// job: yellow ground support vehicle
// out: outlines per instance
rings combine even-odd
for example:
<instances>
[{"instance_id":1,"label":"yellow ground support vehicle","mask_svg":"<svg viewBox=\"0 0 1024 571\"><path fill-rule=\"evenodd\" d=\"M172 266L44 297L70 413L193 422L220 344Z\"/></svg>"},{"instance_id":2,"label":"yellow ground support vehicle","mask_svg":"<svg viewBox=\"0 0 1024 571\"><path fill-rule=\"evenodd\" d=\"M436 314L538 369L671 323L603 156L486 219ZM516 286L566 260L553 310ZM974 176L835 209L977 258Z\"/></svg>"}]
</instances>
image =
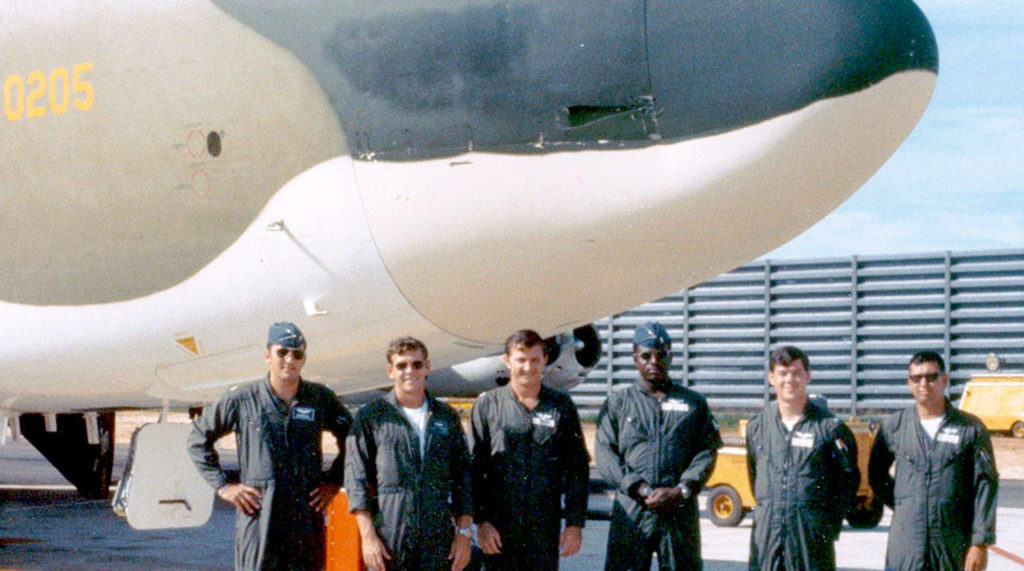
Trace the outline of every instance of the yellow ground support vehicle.
<instances>
[{"instance_id":1,"label":"yellow ground support vehicle","mask_svg":"<svg viewBox=\"0 0 1024 571\"><path fill-rule=\"evenodd\" d=\"M715 525L730 527L738 525L749 511L756 506L748 473L745 437L736 438L724 438L726 446L719 450L715 467L705 486L710 489L707 504L708 517ZM855 511L847 515L847 522L854 528L867 529L877 526L882 517L883 505L874 495L868 483L867 468L871 448L877 428L873 423L861 422L847 422L856 439L858 450L858 465L861 476L861 483L858 492L859 504ZM740 422L741 434L745 434L746 420Z\"/></svg>"},{"instance_id":2,"label":"yellow ground support vehicle","mask_svg":"<svg viewBox=\"0 0 1024 571\"><path fill-rule=\"evenodd\" d=\"M980 418L988 430L994 432L1008 432L1018 438L1024 438L1024 374L973 376L965 386L964 391L959 402L959 408Z\"/></svg>"},{"instance_id":3,"label":"yellow ground support vehicle","mask_svg":"<svg viewBox=\"0 0 1024 571\"><path fill-rule=\"evenodd\" d=\"M706 507L709 519L718 526L732 527L738 525L755 504L747 467L747 455L745 447L729 445L719 449L714 469L706 485L710 490Z\"/></svg>"}]
</instances>

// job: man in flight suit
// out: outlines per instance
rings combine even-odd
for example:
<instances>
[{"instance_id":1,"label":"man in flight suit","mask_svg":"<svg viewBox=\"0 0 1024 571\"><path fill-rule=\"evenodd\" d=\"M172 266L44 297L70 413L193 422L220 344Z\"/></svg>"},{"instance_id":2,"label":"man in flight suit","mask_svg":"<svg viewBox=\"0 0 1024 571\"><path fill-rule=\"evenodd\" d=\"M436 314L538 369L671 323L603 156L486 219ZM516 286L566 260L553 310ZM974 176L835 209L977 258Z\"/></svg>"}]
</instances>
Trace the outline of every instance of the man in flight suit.
<instances>
[{"instance_id":1,"label":"man in flight suit","mask_svg":"<svg viewBox=\"0 0 1024 571\"><path fill-rule=\"evenodd\" d=\"M350 511L354 513L360 533L363 561L369 569L449 570L459 571L469 563L472 534L469 453L458 412L426 393L426 380L430 370L427 347L412 336L392 340L387 353L387 374L395 386L384 398L366 405L357 414L354 426L348 437L345 482Z\"/></svg>"},{"instance_id":2,"label":"man in flight suit","mask_svg":"<svg viewBox=\"0 0 1024 571\"><path fill-rule=\"evenodd\" d=\"M646 323L636 328L633 339L633 360L641 376L634 385L609 395L599 415L596 443L597 468L603 478L617 487L608 539L605 570L650 570L651 554L657 551L659 569L697 570L702 568L697 496L712 471L721 441L717 425L703 396L687 388L673 384L667 373L672 360L670 336L659 323Z\"/></svg>"},{"instance_id":3,"label":"man in flight suit","mask_svg":"<svg viewBox=\"0 0 1024 571\"><path fill-rule=\"evenodd\" d=\"M542 386L541 378L547 359L546 344L535 331L522 330L507 338L503 360L511 375L508 385L483 393L475 402L472 412L472 454L474 517L478 525L478 538L488 570L499 569L532 571L557 569L559 556L572 556L580 550L581 531L585 522L589 479L588 457L576 408L567 394ZM562 518L566 526L560 533Z\"/></svg>"},{"instance_id":4,"label":"man in flight suit","mask_svg":"<svg viewBox=\"0 0 1024 571\"><path fill-rule=\"evenodd\" d=\"M231 389L195 421L189 440L189 453L204 478L215 488L220 498L236 507L235 569L321 569L324 564L324 511L341 485L344 466L344 441L353 418L331 390L322 385L303 380L300 375L306 356L306 340L293 323L281 322L270 326L264 357L270 371L264 380ZM221 468L213 443L232 430L236 435L241 483L230 483ZM330 431L338 441L340 452L328 472L324 473L320 434Z\"/></svg>"},{"instance_id":5,"label":"man in flight suit","mask_svg":"<svg viewBox=\"0 0 1024 571\"><path fill-rule=\"evenodd\" d=\"M807 387L810 381L809 362L805 353L796 347L784 346L771 353L768 378L778 397L750 421L747 431L748 468L756 502L751 540L750 570L835 570L834 543L838 538L844 516L855 504L860 480L856 444L852 432L831 413L809 401Z\"/></svg>"},{"instance_id":6,"label":"man in flight suit","mask_svg":"<svg viewBox=\"0 0 1024 571\"><path fill-rule=\"evenodd\" d=\"M886 568L895 570L942 569L983 570L987 563L987 546L994 543L998 479L991 441L987 429L977 417L954 408L945 396L948 380L943 360L936 352L924 351L914 355L910 361L907 384L916 404L893 415L884 422L875 439L869 462L869 479L875 494L893 509L886 558ZM895 480L889 473L894 460L896 465Z\"/></svg>"}]
</instances>

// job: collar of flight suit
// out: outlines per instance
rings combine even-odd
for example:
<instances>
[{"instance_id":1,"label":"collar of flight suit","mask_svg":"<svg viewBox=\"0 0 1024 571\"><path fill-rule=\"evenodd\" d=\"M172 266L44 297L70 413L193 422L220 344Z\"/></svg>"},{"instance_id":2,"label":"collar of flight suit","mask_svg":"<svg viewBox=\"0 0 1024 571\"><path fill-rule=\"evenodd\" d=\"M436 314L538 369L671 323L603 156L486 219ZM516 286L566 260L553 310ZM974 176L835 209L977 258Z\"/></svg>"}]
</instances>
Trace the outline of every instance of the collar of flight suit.
<instances>
[{"instance_id":1,"label":"collar of flight suit","mask_svg":"<svg viewBox=\"0 0 1024 571\"><path fill-rule=\"evenodd\" d=\"M309 396L310 386L304 379L300 378L298 390L290 405L275 393L270 382L269 374L268 373L260 384L260 389L261 397L271 404L284 415L294 406L308 402L310 400Z\"/></svg>"}]
</instances>

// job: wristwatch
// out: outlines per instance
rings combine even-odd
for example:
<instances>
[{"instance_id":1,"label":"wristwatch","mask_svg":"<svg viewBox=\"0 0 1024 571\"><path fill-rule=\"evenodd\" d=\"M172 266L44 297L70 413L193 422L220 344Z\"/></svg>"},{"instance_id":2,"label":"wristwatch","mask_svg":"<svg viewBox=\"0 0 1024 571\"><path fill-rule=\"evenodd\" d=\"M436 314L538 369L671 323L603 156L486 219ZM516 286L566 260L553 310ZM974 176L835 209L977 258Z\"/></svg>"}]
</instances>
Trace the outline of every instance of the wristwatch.
<instances>
[{"instance_id":1,"label":"wristwatch","mask_svg":"<svg viewBox=\"0 0 1024 571\"><path fill-rule=\"evenodd\" d=\"M676 486L680 491L684 499L689 499L692 495L692 491L690 487L685 483L681 483Z\"/></svg>"},{"instance_id":2,"label":"wristwatch","mask_svg":"<svg viewBox=\"0 0 1024 571\"><path fill-rule=\"evenodd\" d=\"M461 536L472 539L472 529L467 527L465 528L457 528L456 533Z\"/></svg>"}]
</instances>

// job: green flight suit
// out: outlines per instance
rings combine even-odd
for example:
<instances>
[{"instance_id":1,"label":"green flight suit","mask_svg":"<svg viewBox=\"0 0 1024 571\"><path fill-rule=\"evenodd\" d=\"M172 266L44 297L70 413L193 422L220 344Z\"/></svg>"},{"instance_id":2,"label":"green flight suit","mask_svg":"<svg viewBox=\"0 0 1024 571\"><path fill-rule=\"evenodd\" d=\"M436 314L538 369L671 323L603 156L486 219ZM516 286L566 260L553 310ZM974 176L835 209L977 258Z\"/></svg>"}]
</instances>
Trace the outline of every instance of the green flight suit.
<instances>
[{"instance_id":1,"label":"green flight suit","mask_svg":"<svg viewBox=\"0 0 1024 571\"><path fill-rule=\"evenodd\" d=\"M660 569L698 570L702 568L697 497L712 471L721 441L719 431L704 397L688 388L673 385L661 401L636 384L610 394L599 415L595 447L597 470L606 481L617 486L608 540L605 570L650 570L652 553L657 552ZM688 497L670 512L656 513L648 509L637 495L637 487L645 483L652 487L685 487Z\"/></svg>"},{"instance_id":2,"label":"green flight suit","mask_svg":"<svg viewBox=\"0 0 1024 571\"><path fill-rule=\"evenodd\" d=\"M834 542L838 539L843 519L855 503L860 480L855 439L850 429L828 411L809 402L802 417L790 432L780 420L777 402L772 402L751 420L747 429L748 469L757 506L754 510L749 568L753 570L830 571L835 569Z\"/></svg>"},{"instance_id":3,"label":"green flight suit","mask_svg":"<svg viewBox=\"0 0 1024 571\"><path fill-rule=\"evenodd\" d=\"M427 396L428 411L425 450L421 458L419 437L400 408L392 390L382 399L366 405L358 411L353 428L348 435L345 479L350 511L366 510L371 513L378 534L391 557L387 564L388 569L415 569L425 571L445 571L452 567L448 557L454 538L455 518L471 514L470 475L468 446L458 413L447 404Z\"/></svg>"},{"instance_id":4,"label":"green flight suit","mask_svg":"<svg viewBox=\"0 0 1024 571\"><path fill-rule=\"evenodd\" d=\"M510 384L482 394L475 403L472 412L472 433L473 513L476 523L489 522L500 532L502 543L501 554L484 556L486 569L537 571L557 569L559 556L558 543L562 519L567 527L585 525L589 479L589 460L576 407L566 393L542 386L536 407L531 412L514 397Z\"/></svg>"},{"instance_id":5,"label":"green flight suit","mask_svg":"<svg viewBox=\"0 0 1024 571\"><path fill-rule=\"evenodd\" d=\"M309 493L322 483L342 484L344 465L344 441L353 418L334 393L325 386L303 380L293 401L288 405L273 393L267 377L261 381L233 388L210 407L194 422L189 441L189 453L201 473L211 486L218 488L228 483L213 445L219 438L232 431L236 434L241 483L262 490L261 509L251 517L239 510L236 517L235 568L248 570L269 568L320 569L324 560L324 516L309 507ZM324 431L330 431L338 441L340 452L328 471L324 473L320 434Z\"/></svg>"},{"instance_id":6,"label":"green flight suit","mask_svg":"<svg viewBox=\"0 0 1024 571\"><path fill-rule=\"evenodd\" d=\"M946 410L934 440L924 431L915 407L903 410L886 419L876 437L869 462L869 479L874 491L893 511L886 556L886 568L900 571L962 569L970 545L988 545L995 542L996 499L998 487L998 478L990 436L986 428L977 417L953 408L947 399ZM888 473L894 461L896 465L895 479Z\"/></svg>"}]
</instances>

